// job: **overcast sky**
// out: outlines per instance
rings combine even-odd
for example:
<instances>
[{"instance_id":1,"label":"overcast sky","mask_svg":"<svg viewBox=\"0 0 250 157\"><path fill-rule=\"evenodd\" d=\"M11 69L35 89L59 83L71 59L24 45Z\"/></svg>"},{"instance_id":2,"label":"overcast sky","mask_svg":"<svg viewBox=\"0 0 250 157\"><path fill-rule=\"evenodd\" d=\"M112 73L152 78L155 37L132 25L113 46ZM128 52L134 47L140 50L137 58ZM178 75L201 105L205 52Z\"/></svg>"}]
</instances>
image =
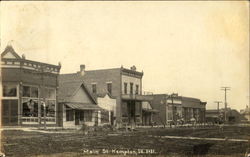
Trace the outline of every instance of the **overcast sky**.
<instances>
[{"instance_id":1,"label":"overcast sky","mask_svg":"<svg viewBox=\"0 0 250 157\"><path fill-rule=\"evenodd\" d=\"M134 2L130 1L124 2L117 2L113 1L107 2L69 2L10 2L2 1L1 6L1 53L9 41L13 40L12 45L19 55L25 54L27 59L56 64L60 61L62 65L61 73L70 73L78 71L80 64L85 64L87 70L117 68L122 65L128 68L135 65L139 71L144 71L143 84L144 90L156 93L177 93L183 96L195 97L208 102L207 109L216 108L215 100L224 101L224 93L220 90L220 86L230 86L232 90L228 91L228 103L230 108L243 109L249 102L249 2L237 2L224 1L210 2L183 2L179 1L175 2L168 1L164 2Z\"/></svg>"}]
</instances>

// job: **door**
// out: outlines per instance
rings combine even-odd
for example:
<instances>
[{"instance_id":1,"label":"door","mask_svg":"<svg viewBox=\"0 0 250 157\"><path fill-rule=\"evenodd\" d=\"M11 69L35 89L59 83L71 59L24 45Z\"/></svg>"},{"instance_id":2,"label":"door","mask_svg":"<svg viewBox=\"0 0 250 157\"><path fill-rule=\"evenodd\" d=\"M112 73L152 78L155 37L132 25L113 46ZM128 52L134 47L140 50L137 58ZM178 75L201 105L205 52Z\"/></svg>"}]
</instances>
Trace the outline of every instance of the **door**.
<instances>
[{"instance_id":1,"label":"door","mask_svg":"<svg viewBox=\"0 0 250 157\"><path fill-rule=\"evenodd\" d=\"M136 122L135 109L135 102L133 101L129 101L128 104L128 108L129 122L130 124L134 124Z\"/></svg>"},{"instance_id":2,"label":"door","mask_svg":"<svg viewBox=\"0 0 250 157\"><path fill-rule=\"evenodd\" d=\"M75 125L79 125L80 117L80 111L79 110L75 110Z\"/></svg>"},{"instance_id":3,"label":"door","mask_svg":"<svg viewBox=\"0 0 250 157\"><path fill-rule=\"evenodd\" d=\"M110 114L111 118L110 117L111 120L111 124L113 127L114 123L114 113L115 112L111 111L111 116Z\"/></svg>"},{"instance_id":4,"label":"door","mask_svg":"<svg viewBox=\"0 0 250 157\"><path fill-rule=\"evenodd\" d=\"M5 126L13 126L18 125L18 100L2 100L2 125Z\"/></svg>"}]
</instances>

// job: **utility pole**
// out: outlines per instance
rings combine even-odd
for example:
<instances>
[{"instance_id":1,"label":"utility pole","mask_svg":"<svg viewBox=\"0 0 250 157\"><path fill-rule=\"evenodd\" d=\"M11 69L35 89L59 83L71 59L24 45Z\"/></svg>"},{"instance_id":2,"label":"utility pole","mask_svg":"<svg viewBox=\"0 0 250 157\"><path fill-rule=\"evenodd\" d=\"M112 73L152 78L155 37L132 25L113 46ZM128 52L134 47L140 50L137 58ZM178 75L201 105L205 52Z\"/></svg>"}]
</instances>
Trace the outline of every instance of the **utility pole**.
<instances>
[{"instance_id":1,"label":"utility pole","mask_svg":"<svg viewBox=\"0 0 250 157\"><path fill-rule=\"evenodd\" d=\"M221 102L222 104L222 101L215 101L213 102L218 104L217 105L218 116L218 118L220 114L219 110L219 106Z\"/></svg>"},{"instance_id":2,"label":"utility pole","mask_svg":"<svg viewBox=\"0 0 250 157\"><path fill-rule=\"evenodd\" d=\"M224 114L225 122L227 122L227 114L226 116L227 112L227 95L226 95L228 90L230 90L230 87L221 87L221 91L222 89L225 93L225 102L224 100L225 105Z\"/></svg>"}]
</instances>

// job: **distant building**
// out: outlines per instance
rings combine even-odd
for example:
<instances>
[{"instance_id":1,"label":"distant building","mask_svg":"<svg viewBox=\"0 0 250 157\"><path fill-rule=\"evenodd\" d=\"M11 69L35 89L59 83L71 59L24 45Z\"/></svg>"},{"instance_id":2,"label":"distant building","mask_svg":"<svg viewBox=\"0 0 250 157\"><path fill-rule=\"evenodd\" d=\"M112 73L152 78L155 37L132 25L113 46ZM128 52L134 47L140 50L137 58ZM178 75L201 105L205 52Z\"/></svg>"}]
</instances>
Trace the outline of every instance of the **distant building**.
<instances>
[{"instance_id":1,"label":"distant building","mask_svg":"<svg viewBox=\"0 0 250 157\"><path fill-rule=\"evenodd\" d=\"M37 126L43 124L45 119L48 126L50 125L59 126L59 118L57 100L58 80L58 76L60 71L61 65L53 65L30 60L26 59L24 55L21 57L16 53L12 46L7 46L1 55L2 96L1 103L1 121L3 126L32 125Z\"/></svg>"},{"instance_id":2,"label":"distant building","mask_svg":"<svg viewBox=\"0 0 250 157\"><path fill-rule=\"evenodd\" d=\"M240 111L240 114L244 116L247 120L248 121L250 122L250 109L247 105L246 108Z\"/></svg>"},{"instance_id":3,"label":"distant building","mask_svg":"<svg viewBox=\"0 0 250 157\"><path fill-rule=\"evenodd\" d=\"M206 121L209 122L217 123L220 122L224 122L225 120L225 111L223 107L222 109L218 110L220 111L212 109L206 110ZM228 123L240 123L246 121L247 119L236 110L235 109L227 108L227 113L226 111L227 118L226 118Z\"/></svg>"},{"instance_id":4,"label":"distant building","mask_svg":"<svg viewBox=\"0 0 250 157\"><path fill-rule=\"evenodd\" d=\"M184 123L188 123L192 121L192 119L199 123L203 123L205 120L205 118L206 102L203 102L198 99L194 98L179 96L176 94L169 95L165 94L155 94L157 95L153 95L153 99L150 103L153 109L155 109L159 111L158 115L154 116L154 121L159 125L164 125L170 123L176 123L179 121L183 121Z\"/></svg>"},{"instance_id":5,"label":"distant building","mask_svg":"<svg viewBox=\"0 0 250 157\"><path fill-rule=\"evenodd\" d=\"M135 66L131 67L131 69L127 69L122 67L120 68L108 69L85 71L85 65L80 65L80 71L76 73L66 74L62 74L66 80L83 80L93 95L100 95L98 94L104 95L108 93L112 97L116 98L116 105L114 111L114 118L117 125L124 124L142 124L142 101L150 100L149 96L142 95L142 81L143 73L137 71Z\"/></svg>"},{"instance_id":6,"label":"distant building","mask_svg":"<svg viewBox=\"0 0 250 157\"><path fill-rule=\"evenodd\" d=\"M154 117L158 116L159 112L158 110L152 108L152 107L149 101L143 101L142 104L142 125L145 126L149 126L149 125L151 126L155 124L156 122L154 121Z\"/></svg>"},{"instance_id":7,"label":"distant building","mask_svg":"<svg viewBox=\"0 0 250 157\"><path fill-rule=\"evenodd\" d=\"M210 109L208 110L207 108L206 113L206 122L218 123L222 123L224 120L224 113L220 110L214 109Z\"/></svg>"}]
</instances>

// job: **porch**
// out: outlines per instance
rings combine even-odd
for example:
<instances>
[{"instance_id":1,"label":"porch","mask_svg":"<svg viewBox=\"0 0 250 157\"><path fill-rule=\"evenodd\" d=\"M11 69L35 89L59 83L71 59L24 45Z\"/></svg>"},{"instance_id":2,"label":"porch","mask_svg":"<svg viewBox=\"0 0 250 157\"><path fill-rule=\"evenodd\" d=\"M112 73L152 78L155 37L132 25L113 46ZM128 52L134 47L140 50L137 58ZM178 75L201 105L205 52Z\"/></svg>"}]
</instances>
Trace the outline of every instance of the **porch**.
<instances>
[{"instance_id":1,"label":"porch","mask_svg":"<svg viewBox=\"0 0 250 157\"><path fill-rule=\"evenodd\" d=\"M80 127L84 124L88 126L93 126L98 124L98 111L101 109L97 105L80 103L67 103L63 105L63 128L75 128Z\"/></svg>"}]
</instances>

